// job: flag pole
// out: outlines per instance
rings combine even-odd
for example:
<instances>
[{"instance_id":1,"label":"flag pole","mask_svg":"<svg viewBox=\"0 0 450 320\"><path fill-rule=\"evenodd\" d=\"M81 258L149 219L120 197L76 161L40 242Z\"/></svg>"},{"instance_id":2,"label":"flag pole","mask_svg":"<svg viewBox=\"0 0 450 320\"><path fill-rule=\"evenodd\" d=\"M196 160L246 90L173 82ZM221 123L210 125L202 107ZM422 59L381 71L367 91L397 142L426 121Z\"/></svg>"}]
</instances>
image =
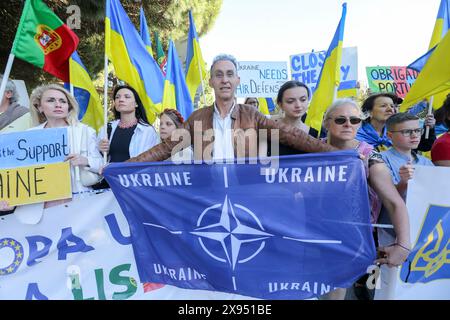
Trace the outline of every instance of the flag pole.
<instances>
[{"instance_id":1,"label":"flag pole","mask_svg":"<svg viewBox=\"0 0 450 320\"><path fill-rule=\"evenodd\" d=\"M106 139L108 139L107 134L107 119L108 105L107 107L108 101L108 58L106 54L105 53L104 60L104 126L103 130L104 136L102 136ZM105 165L107 162L107 154L106 151L103 155L103 160Z\"/></svg>"},{"instance_id":2,"label":"flag pole","mask_svg":"<svg viewBox=\"0 0 450 320\"><path fill-rule=\"evenodd\" d=\"M15 56L14 54L10 53L9 56L3 77L0 87L0 102L3 98L3 96L5 92L7 82L9 78L10 72L12 68L13 63Z\"/></svg>"},{"instance_id":3,"label":"flag pole","mask_svg":"<svg viewBox=\"0 0 450 320\"><path fill-rule=\"evenodd\" d=\"M206 99L205 91L204 86L204 82L201 70L200 63L199 59L197 59L198 68L201 81L202 93L203 98L204 102L204 106L206 107L207 106Z\"/></svg>"},{"instance_id":4,"label":"flag pole","mask_svg":"<svg viewBox=\"0 0 450 320\"><path fill-rule=\"evenodd\" d=\"M428 112L427 115L431 115L432 114L433 106L434 96L431 96L430 99L428 108ZM430 126L426 126L425 137L425 139L428 139L429 137Z\"/></svg>"},{"instance_id":5,"label":"flag pole","mask_svg":"<svg viewBox=\"0 0 450 320\"><path fill-rule=\"evenodd\" d=\"M338 86L336 85L335 84L334 88L333 103L337 98Z\"/></svg>"}]
</instances>

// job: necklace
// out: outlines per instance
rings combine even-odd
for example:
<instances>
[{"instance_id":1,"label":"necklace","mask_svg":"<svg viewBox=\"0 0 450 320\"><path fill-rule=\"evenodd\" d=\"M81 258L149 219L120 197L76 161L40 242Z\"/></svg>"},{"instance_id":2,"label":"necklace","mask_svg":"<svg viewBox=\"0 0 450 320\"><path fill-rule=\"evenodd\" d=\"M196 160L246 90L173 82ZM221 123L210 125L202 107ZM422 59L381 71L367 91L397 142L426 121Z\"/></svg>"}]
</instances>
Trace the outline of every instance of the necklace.
<instances>
[{"instance_id":1,"label":"necklace","mask_svg":"<svg viewBox=\"0 0 450 320\"><path fill-rule=\"evenodd\" d=\"M119 128L125 129L133 127L136 125L137 125L138 120L136 119L134 119L134 120L128 123L123 123L121 119L118 124Z\"/></svg>"}]
</instances>

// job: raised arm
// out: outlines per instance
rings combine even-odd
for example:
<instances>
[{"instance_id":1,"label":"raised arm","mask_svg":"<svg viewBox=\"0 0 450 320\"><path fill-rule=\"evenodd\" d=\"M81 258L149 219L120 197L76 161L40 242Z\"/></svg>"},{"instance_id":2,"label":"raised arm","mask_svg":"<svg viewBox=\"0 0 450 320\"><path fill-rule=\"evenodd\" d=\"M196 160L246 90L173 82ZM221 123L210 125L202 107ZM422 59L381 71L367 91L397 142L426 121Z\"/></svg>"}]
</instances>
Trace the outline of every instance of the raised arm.
<instances>
[{"instance_id":1,"label":"raised arm","mask_svg":"<svg viewBox=\"0 0 450 320\"><path fill-rule=\"evenodd\" d=\"M392 223L395 231L397 240L394 245L384 248L379 248L380 251L385 253L387 257L377 260L381 263L386 263L390 266L399 266L405 261L409 253L410 245L410 229L408 213L404 200L400 196L392 181L391 175L384 163L376 163L371 166L369 170L369 183L375 191L388 211Z\"/></svg>"},{"instance_id":2,"label":"raised arm","mask_svg":"<svg viewBox=\"0 0 450 320\"><path fill-rule=\"evenodd\" d=\"M295 149L310 153L317 152L323 152L334 151L338 150L338 149L311 136L302 130L298 128L279 122L276 122L271 119L269 119L262 115L257 113L259 129L268 129L268 138L272 140L272 130L277 129L279 130L279 143L286 145Z\"/></svg>"}]
</instances>

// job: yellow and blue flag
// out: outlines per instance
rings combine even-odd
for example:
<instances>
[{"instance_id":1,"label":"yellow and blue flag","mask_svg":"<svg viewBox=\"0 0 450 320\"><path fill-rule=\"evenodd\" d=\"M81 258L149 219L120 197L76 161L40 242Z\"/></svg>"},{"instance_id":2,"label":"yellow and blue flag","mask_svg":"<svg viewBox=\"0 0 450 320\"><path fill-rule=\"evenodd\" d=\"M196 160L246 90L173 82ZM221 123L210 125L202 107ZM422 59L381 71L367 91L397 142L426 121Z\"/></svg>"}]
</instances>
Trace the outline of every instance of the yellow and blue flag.
<instances>
[{"instance_id":1,"label":"yellow and blue flag","mask_svg":"<svg viewBox=\"0 0 450 320\"><path fill-rule=\"evenodd\" d=\"M429 51L416 60L408 66L408 68L421 72L428 60L439 43L443 37L447 34L450 27L450 0L441 0L436 20L431 39L429 45ZM438 108L440 107L445 99L447 94L448 90L440 93L434 96L434 105ZM401 110L405 110L412 105L409 98L406 95L404 103L402 103ZM421 97L424 99L429 97Z\"/></svg>"},{"instance_id":2,"label":"yellow and blue flag","mask_svg":"<svg viewBox=\"0 0 450 320\"><path fill-rule=\"evenodd\" d=\"M441 0L441 1L432 35L429 46L428 52L409 65L408 68L415 70L420 72L433 51L437 45L445 35L448 31L450 27L450 0Z\"/></svg>"},{"instance_id":3,"label":"yellow and blue flag","mask_svg":"<svg viewBox=\"0 0 450 320\"><path fill-rule=\"evenodd\" d=\"M127 15L119 0L107 0L105 26L106 39L105 44L105 51L108 57L114 66L115 72L118 78L126 82L137 91L146 109L149 121L153 123L157 116L162 110L161 105L163 93L164 81L162 74L156 62L146 49L145 45L133 24Z\"/></svg>"},{"instance_id":4,"label":"yellow and blue flag","mask_svg":"<svg viewBox=\"0 0 450 320\"><path fill-rule=\"evenodd\" d=\"M406 96L401 106L400 111L402 112L406 111L407 107L415 104L421 101L425 97L429 97L442 92L448 92L450 89L450 65L449 61L450 53L450 32L447 32L446 36L440 42L432 53L427 62L418 76L414 84Z\"/></svg>"},{"instance_id":5,"label":"yellow and blue flag","mask_svg":"<svg viewBox=\"0 0 450 320\"><path fill-rule=\"evenodd\" d=\"M310 105L305 123L320 132L323 120L323 116L326 110L333 102L336 89L339 85L340 81L340 71L342 52L344 30L347 7L345 2L342 6L342 15L338 26L331 43L327 51L325 59L319 77L318 83Z\"/></svg>"},{"instance_id":6,"label":"yellow and blue flag","mask_svg":"<svg viewBox=\"0 0 450 320\"><path fill-rule=\"evenodd\" d=\"M78 117L80 121L93 128L97 131L103 126L103 110L98 93L95 88L86 68L82 62L76 50L69 59L70 82L73 86L74 90L74 96L78 103L80 108ZM67 89L69 84L64 84Z\"/></svg>"},{"instance_id":7,"label":"yellow and blue flag","mask_svg":"<svg viewBox=\"0 0 450 320\"><path fill-rule=\"evenodd\" d=\"M186 84L184 73L174 44L171 39L169 43L167 69L166 78L164 84L163 108L176 108L182 115L186 120L193 111L193 105L188 88Z\"/></svg>"},{"instance_id":8,"label":"yellow and blue flag","mask_svg":"<svg viewBox=\"0 0 450 320\"><path fill-rule=\"evenodd\" d=\"M273 98L258 98L259 106L259 110L262 114L266 115L270 115L275 109L275 105L274 100Z\"/></svg>"},{"instance_id":9,"label":"yellow and blue flag","mask_svg":"<svg viewBox=\"0 0 450 320\"><path fill-rule=\"evenodd\" d=\"M199 41L191 10L189 12L189 19L190 23L188 39L186 61L186 74L185 72L186 82L191 96L191 100L194 101L195 95L199 86L202 82L202 79L205 79L206 75L206 63L204 62L200 48Z\"/></svg>"},{"instance_id":10,"label":"yellow and blue flag","mask_svg":"<svg viewBox=\"0 0 450 320\"><path fill-rule=\"evenodd\" d=\"M430 42L429 49L435 47L447 33L450 27L450 0L441 0L441 1L437 16L436 21Z\"/></svg>"},{"instance_id":11,"label":"yellow and blue flag","mask_svg":"<svg viewBox=\"0 0 450 320\"><path fill-rule=\"evenodd\" d=\"M153 53L151 39L144 11L142 7L140 9L140 35L143 41L148 52L149 52L152 57Z\"/></svg>"}]
</instances>

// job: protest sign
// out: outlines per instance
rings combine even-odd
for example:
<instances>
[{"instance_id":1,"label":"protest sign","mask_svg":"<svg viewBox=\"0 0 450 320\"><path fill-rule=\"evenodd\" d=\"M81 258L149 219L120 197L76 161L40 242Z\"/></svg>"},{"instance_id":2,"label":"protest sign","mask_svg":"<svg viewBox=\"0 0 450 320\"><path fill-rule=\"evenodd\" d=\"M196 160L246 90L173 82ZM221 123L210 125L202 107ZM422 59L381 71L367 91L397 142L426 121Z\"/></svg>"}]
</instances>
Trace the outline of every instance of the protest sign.
<instances>
[{"instance_id":1,"label":"protest sign","mask_svg":"<svg viewBox=\"0 0 450 320\"><path fill-rule=\"evenodd\" d=\"M240 79L240 84L236 90L236 97L244 97L271 98L276 97L279 89L282 84L288 80L288 74L286 62L263 62L241 61L238 67L238 72Z\"/></svg>"},{"instance_id":2,"label":"protest sign","mask_svg":"<svg viewBox=\"0 0 450 320\"><path fill-rule=\"evenodd\" d=\"M71 188L70 165L68 162L58 162L60 163L38 165L34 166L10 168L11 169L0 169L0 199L7 201L10 206L34 203L62 199L71 198Z\"/></svg>"},{"instance_id":3,"label":"protest sign","mask_svg":"<svg viewBox=\"0 0 450 320\"><path fill-rule=\"evenodd\" d=\"M418 72L414 70L399 66L377 66L375 67L366 67L366 71L368 80L368 84L369 88L372 92L388 92L393 93L403 98L409 91L411 86L414 82L418 76Z\"/></svg>"},{"instance_id":4,"label":"protest sign","mask_svg":"<svg viewBox=\"0 0 450 320\"><path fill-rule=\"evenodd\" d=\"M70 163L63 163L69 152L68 128L50 128L39 130L33 130L4 134L0 135L0 199L7 201L11 206L63 199L71 197L71 186Z\"/></svg>"},{"instance_id":5,"label":"protest sign","mask_svg":"<svg viewBox=\"0 0 450 320\"><path fill-rule=\"evenodd\" d=\"M69 153L68 132L67 128L48 128L50 129L33 130L4 134L0 135L0 168L9 168L26 166L30 166L38 164L49 164L63 161Z\"/></svg>"},{"instance_id":6,"label":"protest sign","mask_svg":"<svg viewBox=\"0 0 450 320\"><path fill-rule=\"evenodd\" d=\"M298 54L290 56L290 64L291 76L293 80L297 80L306 84L312 91L314 94L326 54L326 51L313 51L313 52ZM357 47L349 47L347 48L343 48L342 55L342 61L340 70L341 76L341 81L338 90L338 94L339 96L339 91L350 90L352 95L356 95L356 91L358 75Z\"/></svg>"},{"instance_id":7,"label":"protest sign","mask_svg":"<svg viewBox=\"0 0 450 320\"><path fill-rule=\"evenodd\" d=\"M450 299L450 247L450 201L449 192L450 170L444 167L422 166L416 166L413 179L408 184L407 204L410 221L412 248L411 252L407 260L399 270L395 285L394 299Z\"/></svg>"}]
</instances>

